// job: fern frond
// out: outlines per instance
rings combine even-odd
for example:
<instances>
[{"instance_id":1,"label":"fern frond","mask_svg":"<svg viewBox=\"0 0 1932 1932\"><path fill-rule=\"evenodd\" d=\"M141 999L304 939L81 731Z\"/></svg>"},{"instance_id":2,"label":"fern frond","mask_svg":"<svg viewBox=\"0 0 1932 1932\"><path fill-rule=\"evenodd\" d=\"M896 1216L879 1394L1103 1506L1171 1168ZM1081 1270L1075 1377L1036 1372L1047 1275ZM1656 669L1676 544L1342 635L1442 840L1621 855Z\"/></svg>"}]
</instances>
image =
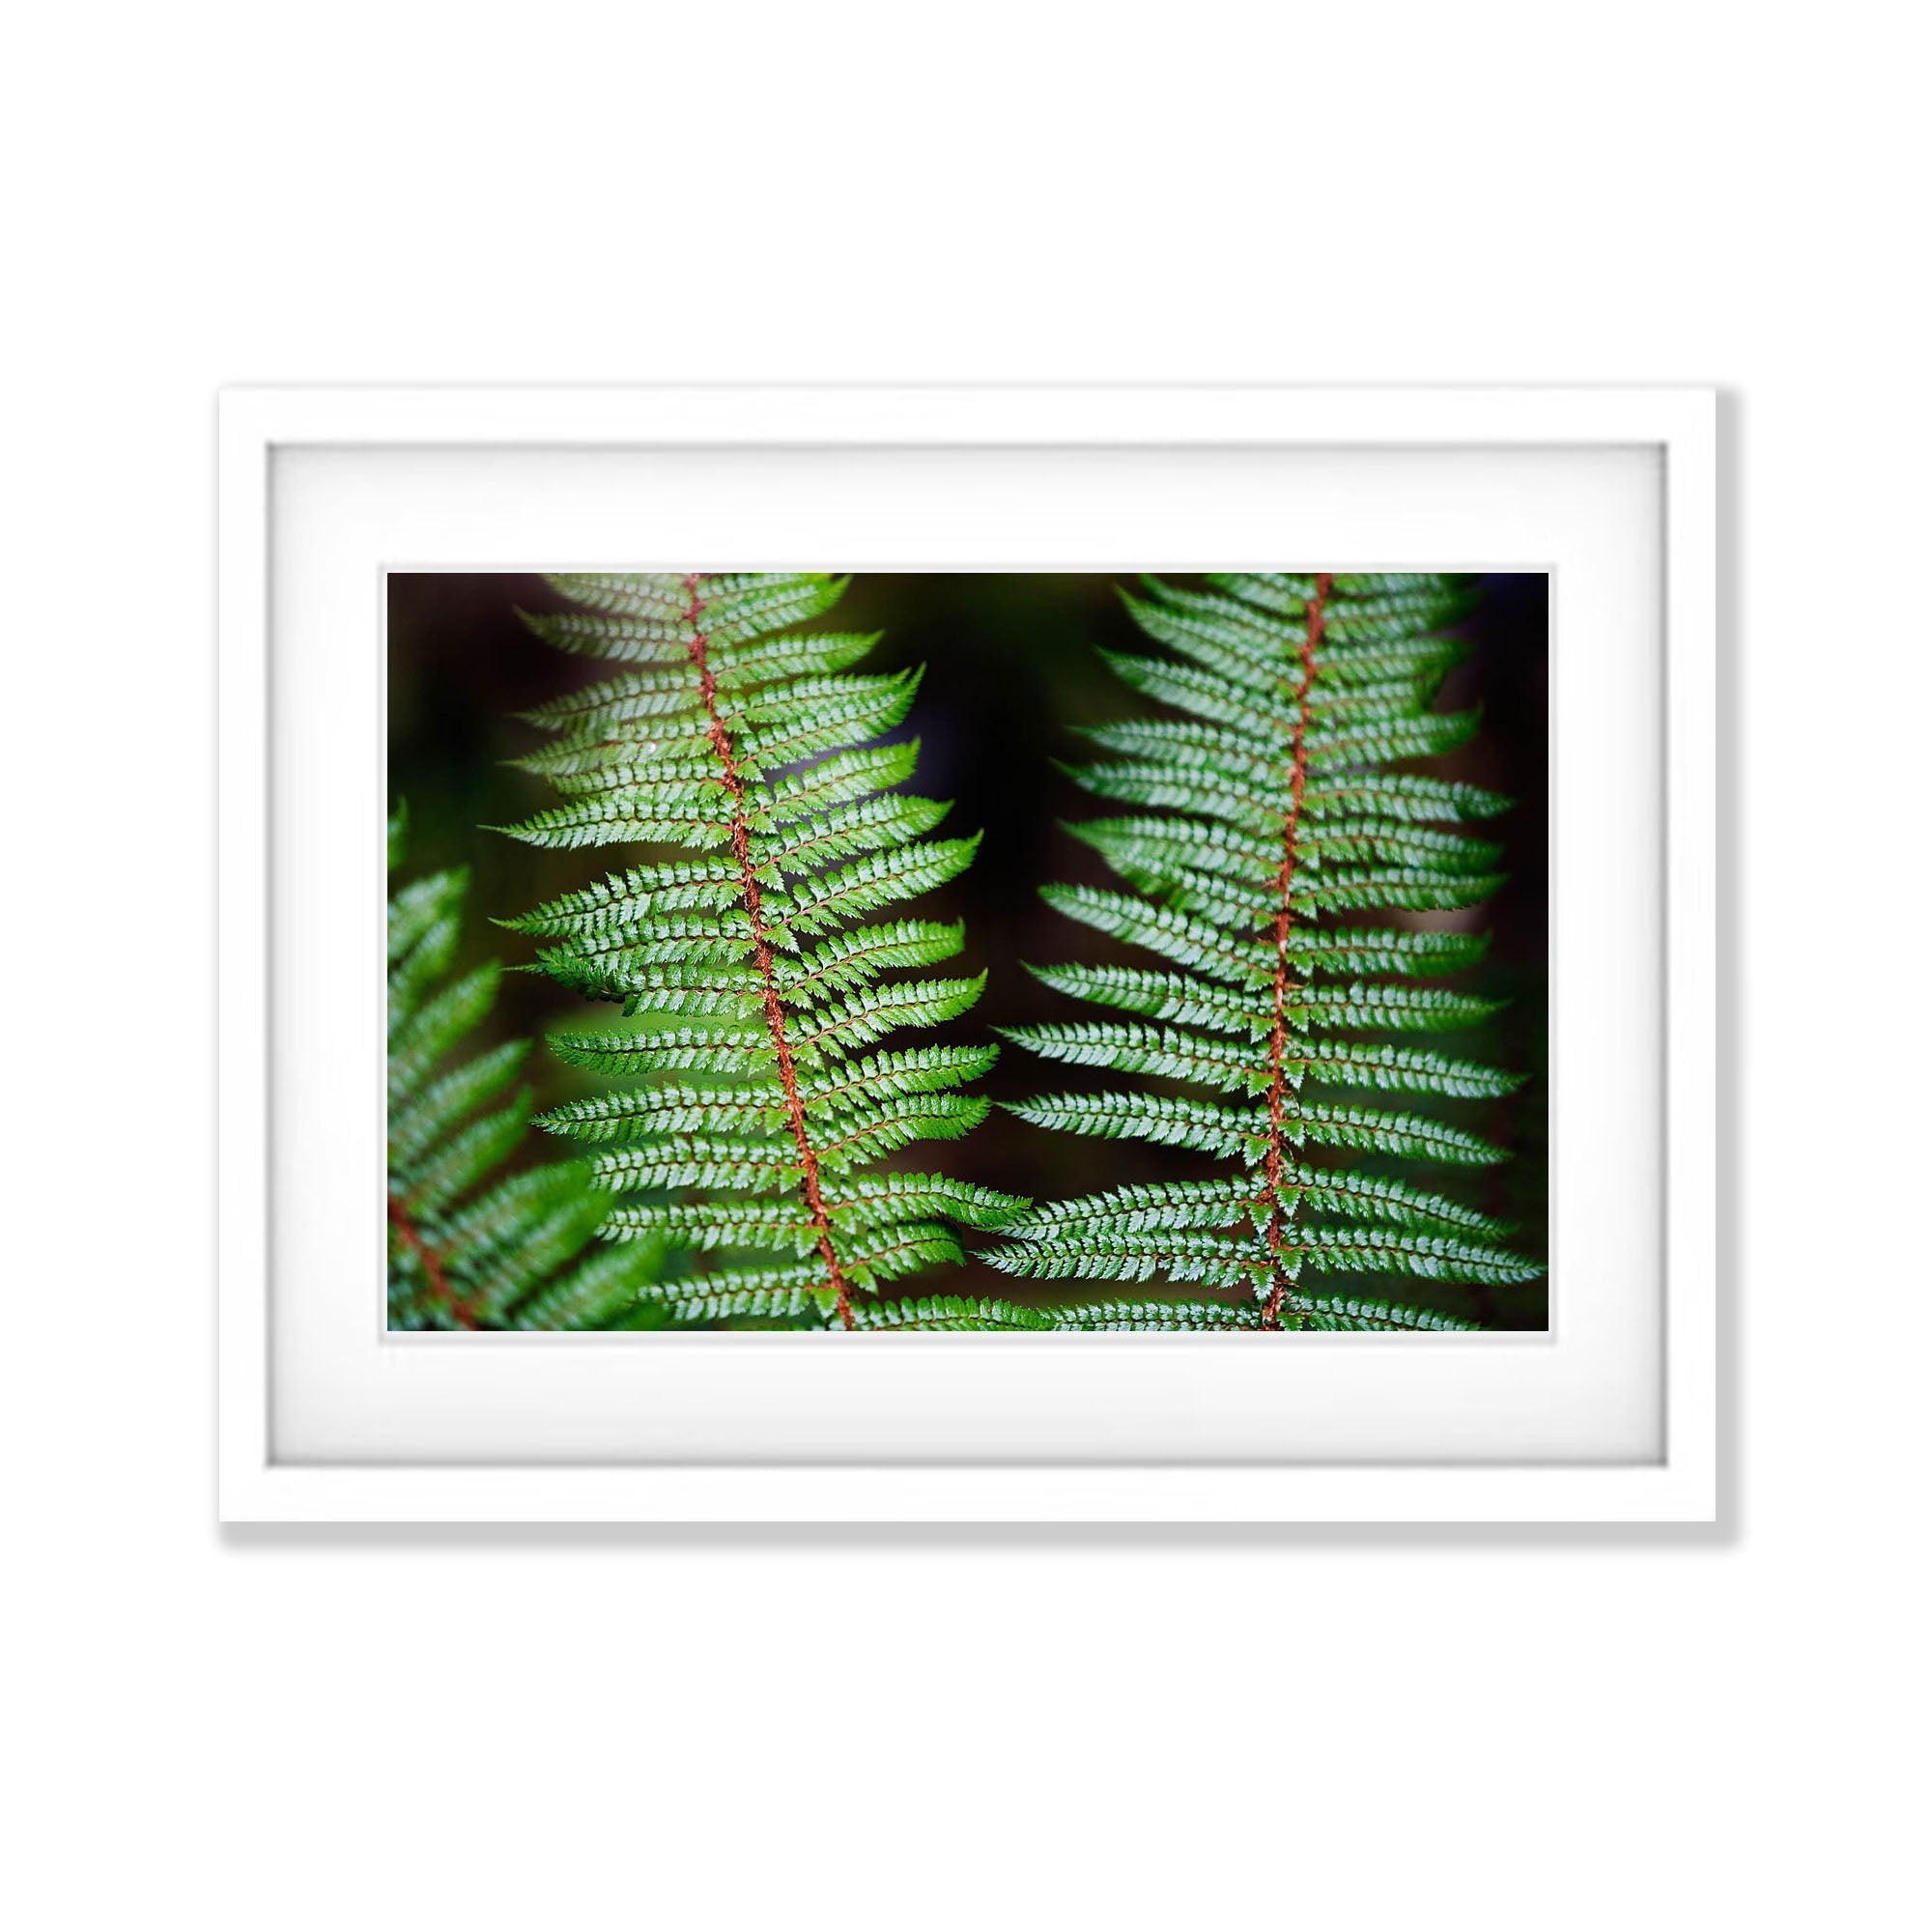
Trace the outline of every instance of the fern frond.
<instances>
[{"instance_id":1,"label":"fern frond","mask_svg":"<svg viewBox=\"0 0 1932 1932\"><path fill-rule=\"evenodd\" d=\"M1476 1167L1504 1154L1451 1117L1456 1106L1511 1093L1516 1076L1463 1057L1355 1036L1456 1030L1493 1011L1492 1002L1416 980L1468 970L1482 958L1487 937L1408 917L1478 907L1499 884L1497 844L1453 828L1499 813L1508 802L1479 787L1389 766L1452 751L1477 729L1477 712L1435 710L1435 695L1465 647L1442 632L1470 608L1463 581L1435 575L1213 575L1203 591L1147 580L1125 604L1166 656L1107 655L1117 676L1171 714L1126 719L1086 732L1106 756L1070 774L1089 792L1137 809L1073 827L1128 888L1047 887L1046 900L1070 918L1164 962L1159 970L1114 963L1036 968L1045 983L1131 1017L1015 1028L1009 1036L1045 1060L1162 1084L1043 1095L1012 1105L1022 1120L1061 1131L1173 1147L1233 1167L1227 1179L1140 1187L1037 1208L1008 1222L991 1264L1029 1279L1175 1284L1182 1296L1056 1312L1068 1326L1414 1328L1464 1326L1452 1315L1370 1299L1312 1295L1306 1277L1335 1271L1490 1288L1533 1279L1540 1270L1500 1244L1507 1230L1470 1208L1361 1167L1359 1157ZM1414 1111L1318 1097L1325 1088L1418 1096Z\"/></svg>"},{"instance_id":2,"label":"fern frond","mask_svg":"<svg viewBox=\"0 0 1932 1932\"><path fill-rule=\"evenodd\" d=\"M529 1042L517 1040L458 1057L490 1011L499 980L494 962L440 986L460 935L465 875L443 871L400 887L389 902L388 1322L392 1328L604 1328L622 1324L660 1280L672 1243L664 1233L610 1261L594 1252L594 1236L611 1201L580 1164L556 1164L504 1177L502 1170L524 1142L531 1103L527 1088L509 1092L526 1058ZM401 863L405 820L400 807L388 829L390 867Z\"/></svg>"},{"instance_id":3,"label":"fern frond","mask_svg":"<svg viewBox=\"0 0 1932 1932\"><path fill-rule=\"evenodd\" d=\"M619 870L511 922L545 944L535 963L576 993L620 1004L635 1026L559 1029L551 1042L563 1060L628 1082L546 1111L544 1128L592 1146L590 1172L619 1197L603 1229L618 1244L673 1238L729 1258L724 1268L667 1286L663 1305L678 1319L794 1322L818 1314L854 1328L890 1282L964 1259L956 1229L997 1227L1025 1204L934 1175L870 1171L912 1142L954 1140L980 1123L989 1103L965 1090L991 1065L993 1049L936 1044L871 1052L895 1029L936 1026L971 1008L983 980L922 977L961 949L959 926L898 916L901 904L943 886L972 862L977 837L930 838L948 808L897 790L915 771L917 742L867 743L901 725L916 698L920 673L856 670L874 639L794 628L830 611L843 584L808 574L623 574L552 578L578 609L526 621L551 644L636 668L526 715L554 740L520 763L546 777L564 801L507 830L526 841L561 849L638 842L685 850Z\"/></svg>"}]
</instances>

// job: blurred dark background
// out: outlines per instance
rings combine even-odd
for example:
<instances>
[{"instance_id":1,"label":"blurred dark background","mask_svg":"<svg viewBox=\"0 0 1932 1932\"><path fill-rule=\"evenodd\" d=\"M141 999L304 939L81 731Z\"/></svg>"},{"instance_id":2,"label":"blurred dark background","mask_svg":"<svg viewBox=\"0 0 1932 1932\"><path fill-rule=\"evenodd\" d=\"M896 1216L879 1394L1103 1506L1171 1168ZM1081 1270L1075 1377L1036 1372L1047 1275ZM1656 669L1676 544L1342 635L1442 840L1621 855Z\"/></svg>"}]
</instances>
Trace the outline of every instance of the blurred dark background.
<instances>
[{"instance_id":1,"label":"blurred dark background","mask_svg":"<svg viewBox=\"0 0 1932 1932\"><path fill-rule=\"evenodd\" d=\"M907 911L966 921L966 954L944 972L991 970L983 1000L946 1037L989 1039L998 1026L1098 1014L1037 982L1020 963L1131 956L1130 952L1048 909L1036 888L1050 879L1120 884L1061 821L1120 810L1083 794L1055 765L1086 755L1073 726L1151 710L1108 672L1095 647L1157 651L1126 615L1110 577L990 574L858 575L823 627L886 633L865 669L926 667L907 730L922 741L916 791L955 802L943 832L984 831L984 844L969 872ZM544 783L503 765L543 738L512 714L611 670L540 645L515 612L563 608L538 576L405 573L389 576L389 795L407 799L412 822L404 874L462 864L472 871L465 959L528 960L531 943L488 925L625 863L624 853L542 852L478 827L510 823L555 801ZM1489 958L1463 981L1511 1005L1477 1032L1414 1038L1529 1074L1520 1093L1501 1102L1434 1103L1404 1095L1399 1104L1455 1119L1515 1151L1514 1160L1487 1170L1387 1168L1518 1223L1517 1247L1547 1256L1548 578L1531 574L1488 576L1480 608L1463 628L1474 649L1444 689L1443 705L1481 704L1485 720L1473 744L1425 768L1506 792L1518 805L1485 832L1506 844L1509 881L1488 905L1470 914L1394 915L1394 923L1486 925L1493 935ZM1043 1132L996 1108L980 1129L944 1153L947 1170L1010 1192L1046 1198L1215 1170L1174 1150ZM1547 1326L1547 1283L1498 1291L1383 1285L1378 1290L1502 1327ZM507 974L491 1037L532 1036L582 1006L540 975ZM1110 1084L1120 1076L1042 1064L1009 1046L984 1086L995 1099ZM920 1277L923 1292L993 1293L1048 1302L1070 1297L1050 1284L1035 1293L981 1267ZM540 1106L581 1090L580 1078L538 1050L530 1070ZM932 1149L915 1146L896 1164L931 1165Z\"/></svg>"}]
</instances>

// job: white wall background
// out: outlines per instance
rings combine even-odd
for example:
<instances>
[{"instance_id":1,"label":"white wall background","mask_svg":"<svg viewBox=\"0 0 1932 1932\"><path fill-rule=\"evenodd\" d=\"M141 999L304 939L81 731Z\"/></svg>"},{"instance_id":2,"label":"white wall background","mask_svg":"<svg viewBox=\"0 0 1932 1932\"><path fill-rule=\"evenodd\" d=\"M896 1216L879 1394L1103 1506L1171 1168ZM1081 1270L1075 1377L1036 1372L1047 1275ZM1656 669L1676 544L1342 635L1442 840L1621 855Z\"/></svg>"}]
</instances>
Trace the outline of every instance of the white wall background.
<instances>
[{"instance_id":1,"label":"white wall background","mask_svg":"<svg viewBox=\"0 0 1932 1932\"><path fill-rule=\"evenodd\" d=\"M1920 1913L1923 1748L1925 1241L1888 1199L1922 1199L1925 598L1924 131L1908 10L1850 1L1824 12L1703 6L973 7L440 8L38 8L9 37L6 720L10 1277L0 1368L6 1488L3 1904L20 1926L925 1926L1290 1922L1314 1927L1905 1923ZM219 1537L211 1489L211 391L223 381L890 378L1718 381L1729 387L1733 526L1728 759L1734 1520L1719 1537L368 1535Z\"/></svg>"}]
</instances>

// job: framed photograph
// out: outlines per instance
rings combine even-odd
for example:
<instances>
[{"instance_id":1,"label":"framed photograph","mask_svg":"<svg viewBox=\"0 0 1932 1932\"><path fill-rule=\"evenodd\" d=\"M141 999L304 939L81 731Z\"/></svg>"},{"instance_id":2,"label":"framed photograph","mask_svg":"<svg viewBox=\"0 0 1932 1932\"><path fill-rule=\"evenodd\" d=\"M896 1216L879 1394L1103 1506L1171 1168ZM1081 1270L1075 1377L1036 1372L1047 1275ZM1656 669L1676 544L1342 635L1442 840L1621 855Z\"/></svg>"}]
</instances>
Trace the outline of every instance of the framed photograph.
<instances>
[{"instance_id":1,"label":"framed photograph","mask_svg":"<svg viewBox=\"0 0 1932 1932\"><path fill-rule=\"evenodd\" d=\"M1704 389L699 388L230 391L220 399L221 1064L220 1511L230 1520L1711 1521L1718 1510L1715 1181L1715 397Z\"/></svg>"}]
</instances>

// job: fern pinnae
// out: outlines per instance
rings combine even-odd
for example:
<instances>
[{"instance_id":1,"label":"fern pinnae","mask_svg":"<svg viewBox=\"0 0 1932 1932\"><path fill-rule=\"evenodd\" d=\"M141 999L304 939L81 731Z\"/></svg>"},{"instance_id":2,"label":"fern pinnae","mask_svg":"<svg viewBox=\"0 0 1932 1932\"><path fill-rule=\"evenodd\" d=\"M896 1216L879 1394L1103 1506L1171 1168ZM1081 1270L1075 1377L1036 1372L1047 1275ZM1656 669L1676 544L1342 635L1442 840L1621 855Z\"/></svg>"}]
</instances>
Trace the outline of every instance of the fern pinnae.
<instances>
[{"instance_id":1,"label":"fern pinnae","mask_svg":"<svg viewBox=\"0 0 1932 1932\"><path fill-rule=\"evenodd\" d=\"M868 1175L867 1169L913 1142L953 1140L980 1122L989 1103L962 1090L990 1065L992 1049L940 1044L870 1051L891 1031L952 1019L974 1004L982 980L923 977L962 948L959 925L896 917L898 903L941 887L972 862L977 837L931 838L948 808L895 789L913 775L918 742L868 743L904 722L921 675L853 670L875 638L797 629L832 608L844 583L802 574L554 576L551 584L582 608L525 621L553 644L628 666L619 675L527 714L556 737L523 762L565 800L508 831L556 848L633 842L684 848L679 860L632 867L539 907L514 923L544 941L537 966L587 997L619 1001L636 1027L560 1029L552 1043L567 1062L643 1082L548 1111L540 1124L591 1145L592 1171L624 1197L604 1229L618 1240L665 1234L742 1260L667 1292L674 1313L690 1319L793 1321L818 1310L845 1330L900 1276L964 1259L955 1227L994 1227L1024 1205L935 1176ZM687 1194L672 1204L636 1198L666 1189Z\"/></svg>"},{"instance_id":2,"label":"fern pinnae","mask_svg":"<svg viewBox=\"0 0 1932 1932\"><path fill-rule=\"evenodd\" d=\"M1006 1273L1041 1280L1155 1282L1240 1296L1213 1317L1188 1299L1057 1312L1071 1326L1427 1329L1466 1326L1450 1316L1374 1298L1312 1293L1308 1278L1324 1270L1491 1287L1531 1280L1541 1271L1503 1246L1507 1229L1452 1200L1359 1169L1364 1153L1469 1169L1502 1158L1500 1151L1452 1122L1382 1101L1389 1094L1467 1101L1506 1095L1520 1083L1510 1073L1402 1037L1471 1026L1494 1009L1494 1002L1413 981L1475 965L1487 935L1373 919L1475 907L1498 886L1499 846L1460 828L1502 811L1508 801L1465 782L1386 768L1466 743L1477 716L1431 709L1439 683L1466 648L1440 631L1470 606L1463 587L1437 576L1250 575L1213 575L1200 591L1148 580L1124 600L1137 624L1173 657L1107 656L1118 675L1169 712L1097 726L1085 734L1107 756L1068 773L1087 791L1131 810L1071 827L1132 890L1050 886L1044 895L1061 912L1162 960L1162 966L1075 965L1036 969L1047 985L1115 1009L1122 1018L1016 1028L1009 1036L1044 1059L1207 1092L1211 1099L1140 1087L1041 1095L1012 1108L1035 1124L1103 1138L1135 1138L1239 1164L1231 1179L1152 1185L1039 1207L1014 1220L989 1260ZM1361 1032L1396 1034L1395 1043L1351 1037Z\"/></svg>"}]
</instances>

